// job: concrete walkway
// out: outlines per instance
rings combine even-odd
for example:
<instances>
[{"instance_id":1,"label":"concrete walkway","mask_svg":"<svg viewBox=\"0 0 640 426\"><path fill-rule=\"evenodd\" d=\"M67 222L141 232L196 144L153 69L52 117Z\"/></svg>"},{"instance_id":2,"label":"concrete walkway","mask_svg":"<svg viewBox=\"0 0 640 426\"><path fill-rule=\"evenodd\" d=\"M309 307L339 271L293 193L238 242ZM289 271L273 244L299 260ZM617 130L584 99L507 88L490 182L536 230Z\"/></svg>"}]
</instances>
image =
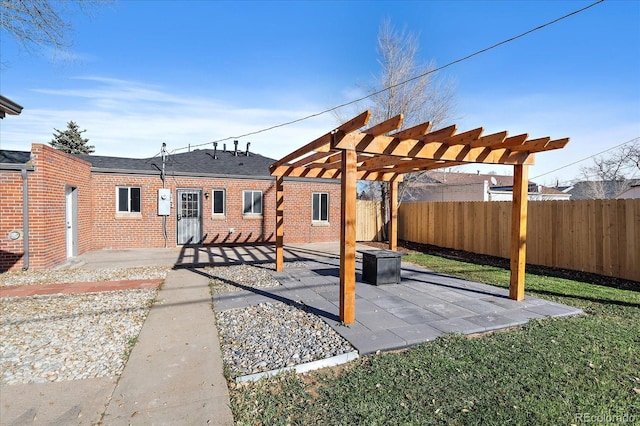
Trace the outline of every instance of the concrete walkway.
<instances>
[{"instance_id":1,"label":"concrete walkway","mask_svg":"<svg viewBox=\"0 0 640 426\"><path fill-rule=\"evenodd\" d=\"M229 404L229 395L223 372L221 353L215 325L215 317L211 307L211 298L208 285L209 279L195 270L181 269L170 272L158 295L158 301L151 309L135 347L119 380L105 414L104 423L110 425L148 424L159 425L201 425L214 424L218 425L233 424L233 419Z\"/></svg>"}]
</instances>

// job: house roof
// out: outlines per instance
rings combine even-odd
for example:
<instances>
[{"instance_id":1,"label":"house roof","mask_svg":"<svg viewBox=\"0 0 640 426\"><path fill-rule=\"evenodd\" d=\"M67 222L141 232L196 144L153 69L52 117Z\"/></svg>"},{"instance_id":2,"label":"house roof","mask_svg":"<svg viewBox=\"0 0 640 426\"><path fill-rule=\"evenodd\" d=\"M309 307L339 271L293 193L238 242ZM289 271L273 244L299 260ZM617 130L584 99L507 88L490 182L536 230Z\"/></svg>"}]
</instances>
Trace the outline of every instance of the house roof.
<instances>
[{"instance_id":1,"label":"house roof","mask_svg":"<svg viewBox=\"0 0 640 426\"><path fill-rule=\"evenodd\" d=\"M624 181L582 181L574 183L572 188L568 191L572 196L571 198L575 200L584 199L592 199L595 197L607 199L615 198L621 193L630 187L640 184L640 179L631 179Z\"/></svg>"},{"instance_id":2,"label":"house roof","mask_svg":"<svg viewBox=\"0 0 640 426\"><path fill-rule=\"evenodd\" d=\"M271 179L269 166L276 160L251 152L247 156L245 151L238 151L237 157L233 151L224 151L207 149L169 155L165 165L165 171L168 176L174 173L196 175L244 176L255 177L262 177ZM162 168L162 160L161 156L143 159L107 156L85 155L78 154L74 156L90 163L95 171L113 171L146 173L151 172L158 173ZM27 151L20 151L0 150L0 163L9 164L26 164L30 159L31 153Z\"/></svg>"},{"instance_id":3,"label":"house roof","mask_svg":"<svg viewBox=\"0 0 640 426\"><path fill-rule=\"evenodd\" d=\"M492 174L466 173L435 171L428 171L427 176L432 183L449 184L456 185L465 184L482 183L485 181L489 182L490 187L513 187L513 176ZM530 181L529 184L534 183Z\"/></svg>"},{"instance_id":4,"label":"house roof","mask_svg":"<svg viewBox=\"0 0 640 426\"><path fill-rule=\"evenodd\" d=\"M585 200L594 198L616 198L619 194L623 192L628 188L635 185L640 184L640 179L629 179L625 181L615 181L611 180L599 181L586 181L586 180L574 183L572 187L567 191L571 196L571 200Z\"/></svg>"},{"instance_id":5,"label":"house roof","mask_svg":"<svg viewBox=\"0 0 640 426\"><path fill-rule=\"evenodd\" d=\"M238 151L237 156L230 150L225 151L209 149L205 149L168 155L164 170L168 175L172 173L235 176L270 177L269 166L276 160L251 152L247 156L245 151ZM144 159L105 156L85 155L75 155L90 163L94 169L118 171L145 172L159 172L162 168L162 158L158 156Z\"/></svg>"},{"instance_id":6,"label":"house roof","mask_svg":"<svg viewBox=\"0 0 640 426\"><path fill-rule=\"evenodd\" d=\"M31 155L29 151L24 151L0 150L0 163L9 164L24 164L30 161Z\"/></svg>"},{"instance_id":7,"label":"house roof","mask_svg":"<svg viewBox=\"0 0 640 426\"><path fill-rule=\"evenodd\" d=\"M556 188L540 185L541 193L544 194L558 194L556 195L566 194L566 193Z\"/></svg>"},{"instance_id":8,"label":"house roof","mask_svg":"<svg viewBox=\"0 0 640 426\"><path fill-rule=\"evenodd\" d=\"M492 174L466 173L450 172L429 170L421 177L419 182L411 182L407 190L404 194L403 200L418 200L430 193L436 188L441 187L459 187L469 185L476 185L483 184L486 180L490 192L513 192L513 176ZM536 184L532 181L528 181L528 192L549 195L567 195L558 189Z\"/></svg>"},{"instance_id":9,"label":"house roof","mask_svg":"<svg viewBox=\"0 0 640 426\"><path fill-rule=\"evenodd\" d=\"M6 114L13 115L19 115L22 111L23 107L9 99L1 95L0 96L0 119L4 118Z\"/></svg>"},{"instance_id":10,"label":"house roof","mask_svg":"<svg viewBox=\"0 0 640 426\"><path fill-rule=\"evenodd\" d=\"M412 183L411 186L428 185L461 185L478 184L487 181L491 190L498 191L513 191L513 176L507 175L468 173L449 172L439 171L428 171L424 179L424 183ZM539 192L543 194L564 194L558 189L536 184L532 181L528 181L529 189L530 192Z\"/></svg>"}]
</instances>

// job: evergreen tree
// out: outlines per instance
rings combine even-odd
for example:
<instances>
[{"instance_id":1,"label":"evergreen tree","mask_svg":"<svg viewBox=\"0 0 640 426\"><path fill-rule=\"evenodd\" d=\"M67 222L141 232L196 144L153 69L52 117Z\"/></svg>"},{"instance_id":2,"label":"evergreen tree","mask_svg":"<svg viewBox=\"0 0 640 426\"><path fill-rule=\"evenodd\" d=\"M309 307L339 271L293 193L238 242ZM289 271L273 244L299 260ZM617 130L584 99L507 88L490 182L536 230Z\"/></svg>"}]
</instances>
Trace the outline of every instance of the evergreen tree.
<instances>
[{"instance_id":1,"label":"evergreen tree","mask_svg":"<svg viewBox=\"0 0 640 426\"><path fill-rule=\"evenodd\" d=\"M79 126L73 121L67 122L67 129L63 131L53 128L58 134L54 133L54 137L50 143L51 146L64 152L72 154L90 154L94 152L94 146L88 145L89 139L82 137L82 133L86 132L86 130L79 130Z\"/></svg>"}]
</instances>

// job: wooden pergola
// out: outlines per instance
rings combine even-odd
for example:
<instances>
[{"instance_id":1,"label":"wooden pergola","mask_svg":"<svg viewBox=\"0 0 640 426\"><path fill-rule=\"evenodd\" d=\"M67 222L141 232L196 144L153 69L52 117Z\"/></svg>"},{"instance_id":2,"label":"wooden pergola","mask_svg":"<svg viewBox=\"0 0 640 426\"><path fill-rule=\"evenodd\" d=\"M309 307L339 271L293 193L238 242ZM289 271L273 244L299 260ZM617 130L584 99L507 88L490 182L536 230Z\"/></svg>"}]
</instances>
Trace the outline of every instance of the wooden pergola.
<instances>
[{"instance_id":1,"label":"wooden pergola","mask_svg":"<svg viewBox=\"0 0 640 426\"><path fill-rule=\"evenodd\" d=\"M284 251L284 203L283 182L285 177L330 178L341 178L340 296L339 317L346 325L355 322L356 189L357 180L389 181L390 212L389 235L389 249L395 250L397 246L397 197L398 185L405 173L442 168L471 163L513 165L514 169L510 261L511 272L509 298L516 300L524 299L524 272L525 268L528 179L528 165L534 164L534 153L562 148L569 142L568 138L553 140L549 137L529 139L527 133L509 137L506 131L483 136L483 127L459 133L456 125L433 131L429 122L399 131L404 117L399 115L360 132L357 131L367 125L371 112L366 111L332 131L307 144L272 164L271 175L276 177L276 271L283 271Z\"/></svg>"}]
</instances>

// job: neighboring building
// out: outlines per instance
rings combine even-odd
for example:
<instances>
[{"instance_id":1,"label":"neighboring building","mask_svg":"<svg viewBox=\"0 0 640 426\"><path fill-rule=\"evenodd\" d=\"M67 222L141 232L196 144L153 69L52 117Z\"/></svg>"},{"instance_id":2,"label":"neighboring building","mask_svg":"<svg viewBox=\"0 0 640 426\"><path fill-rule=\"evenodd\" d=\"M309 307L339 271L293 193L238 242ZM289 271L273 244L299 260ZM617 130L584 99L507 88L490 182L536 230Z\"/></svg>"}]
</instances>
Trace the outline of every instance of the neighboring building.
<instances>
[{"instance_id":1,"label":"neighboring building","mask_svg":"<svg viewBox=\"0 0 640 426\"><path fill-rule=\"evenodd\" d=\"M7 114L12 115L19 115L24 108L11 100L1 95L0 96L0 119L4 119Z\"/></svg>"},{"instance_id":2,"label":"neighboring building","mask_svg":"<svg viewBox=\"0 0 640 426\"><path fill-rule=\"evenodd\" d=\"M513 196L513 176L486 174L459 173L451 172L428 172L423 182L411 183L409 187L404 194L402 201L511 201ZM556 189L536 184L530 181L528 185L528 200L568 200L570 195Z\"/></svg>"},{"instance_id":3,"label":"neighboring building","mask_svg":"<svg viewBox=\"0 0 640 426\"><path fill-rule=\"evenodd\" d=\"M271 177L268 168L275 160L248 151L228 150L199 150L167 156L162 179L163 157L139 159L86 155L70 155L42 144L33 144L31 152L0 150L0 211L2 218L0 225L0 271L23 269L44 269L63 263L69 258L90 250L180 246L184 244L198 244L207 245L275 242L275 178ZM285 178L285 243L333 241L339 239L340 203L340 180Z\"/></svg>"},{"instance_id":4,"label":"neighboring building","mask_svg":"<svg viewBox=\"0 0 640 426\"><path fill-rule=\"evenodd\" d=\"M621 180L593 181L578 181L564 190L571 195L571 200L590 199L603 199L626 198L636 198L638 197L620 196L630 190L629 195L637 194L637 190L631 190L640 184L640 179L625 179Z\"/></svg>"},{"instance_id":5,"label":"neighboring building","mask_svg":"<svg viewBox=\"0 0 640 426\"><path fill-rule=\"evenodd\" d=\"M629 188L617 196L616 198L621 199L640 199L640 180L637 180L636 183L632 184L629 185Z\"/></svg>"}]
</instances>

